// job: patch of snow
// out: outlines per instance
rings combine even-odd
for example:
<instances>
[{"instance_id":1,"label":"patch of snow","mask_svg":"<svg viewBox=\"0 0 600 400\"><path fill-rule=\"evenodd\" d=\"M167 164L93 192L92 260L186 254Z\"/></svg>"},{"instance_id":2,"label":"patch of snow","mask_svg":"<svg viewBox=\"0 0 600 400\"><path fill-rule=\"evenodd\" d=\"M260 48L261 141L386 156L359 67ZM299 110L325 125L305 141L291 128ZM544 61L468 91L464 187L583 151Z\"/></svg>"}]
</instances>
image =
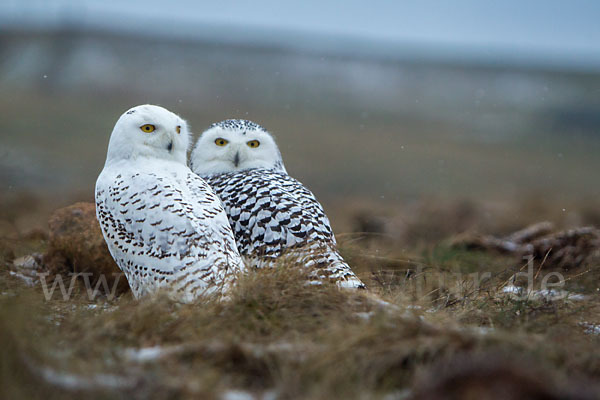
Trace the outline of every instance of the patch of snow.
<instances>
[{"instance_id":1,"label":"patch of snow","mask_svg":"<svg viewBox=\"0 0 600 400\"><path fill-rule=\"evenodd\" d=\"M39 376L49 384L69 390L86 390L109 389L130 389L135 387L138 382L132 378L128 378L116 375L106 374L97 374L89 376L83 376L72 373L60 371L46 366L42 367L35 365L33 361L29 359L24 359L25 363L33 373Z\"/></svg>"},{"instance_id":2,"label":"patch of snow","mask_svg":"<svg viewBox=\"0 0 600 400\"><path fill-rule=\"evenodd\" d=\"M588 298L584 294L572 293L565 290L560 290L550 289L526 291L525 288L512 285L507 285L502 290L503 293L524 299L530 299L552 301L563 300L582 301Z\"/></svg>"},{"instance_id":3,"label":"patch of snow","mask_svg":"<svg viewBox=\"0 0 600 400\"><path fill-rule=\"evenodd\" d=\"M52 384L73 390L81 390L99 388L120 389L135 386L135 381L131 379L127 379L120 376L105 374L97 374L90 377L86 377L79 375L57 371L51 368L45 367L40 371L43 379Z\"/></svg>"},{"instance_id":4,"label":"patch of snow","mask_svg":"<svg viewBox=\"0 0 600 400\"><path fill-rule=\"evenodd\" d=\"M268 390L264 392L262 396L262 400L276 400L278 396L278 394L276 390Z\"/></svg>"},{"instance_id":5,"label":"patch of snow","mask_svg":"<svg viewBox=\"0 0 600 400\"><path fill-rule=\"evenodd\" d=\"M261 394L253 394L250 392L242 390L237 390L233 389L225 392L220 396L221 400L277 400L277 391L273 390L268 390Z\"/></svg>"},{"instance_id":6,"label":"patch of snow","mask_svg":"<svg viewBox=\"0 0 600 400\"><path fill-rule=\"evenodd\" d=\"M502 293L504 293L520 295L523 293L523 288L512 285L507 285L509 286L505 286L502 290Z\"/></svg>"},{"instance_id":7,"label":"patch of snow","mask_svg":"<svg viewBox=\"0 0 600 400\"><path fill-rule=\"evenodd\" d=\"M574 300L585 300L586 296L579 294L574 294L564 290L544 289L546 290L533 291L532 295L539 298L543 298L549 300L559 300L563 299Z\"/></svg>"},{"instance_id":8,"label":"patch of snow","mask_svg":"<svg viewBox=\"0 0 600 400\"><path fill-rule=\"evenodd\" d=\"M490 327L480 326L482 327L477 327L473 329L478 333L482 335L486 335L494 332L495 330L494 328Z\"/></svg>"},{"instance_id":9,"label":"patch of snow","mask_svg":"<svg viewBox=\"0 0 600 400\"><path fill-rule=\"evenodd\" d=\"M401 389L403 390L399 390L392 392L391 392L382 397L383 400L402 400L410 398L412 392L408 389Z\"/></svg>"},{"instance_id":10,"label":"patch of snow","mask_svg":"<svg viewBox=\"0 0 600 400\"><path fill-rule=\"evenodd\" d=\"M366 320L368 321L374 314L374 312L358 312L354 313L354 315L361 319Z\"/></svg>"},{"instance_id":11,"label":"patch of snow","mask_svg":"<svg viewBox=\"0 0 600 400\"><path fill-rule=\"evenodd\" d=\"M229 390L225 392L224 392L221 397L222 400L255 400L258 398L249 392L240 390Z\"/></svg>"},{"instance_id":12,"label":"patch of snow","mask_svg":"<svg viewBox=\"0 0 600 400\"><path fill-rule=\"evenodd\" d=\"M10 271L9 270L9 274L24 281L28 286L35 286L36 281L35 280L34 278L24 275L18 272Z\"/></svg>"},{"instance_id":13,"label":"patch of snow","mask_svg":"<svg viewBox=\"0 0 600 400\"><path fill-rule=\"evenodd\" d=\"M584 327L585 331L583 331L587 334L592 335L600 335L600 324L595 324L587 322L582 322L577 325Z\"/></svg>"},{"instance_id":14,"label":"patch of snow","mask_svg":"<svg viewBox=\"0 0 600 400\"><path fill-rule=\"evenodd\" d=\"M565 300L566 299L576 301L583 301L588 299L588 296L582 294L566 292Z\"/></svg>"},{"instance_id":15,"label":"patch of snow","mask_svg":"<svg viewBox=\"0 0 600 400\"><path fill-rule=\"evenodd\" d=\"M309 281L304 284L308 286L311 285L317 285L315 286L323 285L323 282L319 281Z\"/></svg>"},{"instance_id":16,"label":"patch of snow","mask_svg":"<svg viewBox=\"0 0 600 400\"><path fill-rule=\"evenodd\" d=\"M125 350L125 356L129 361L138 362L144 363L158 360L166 356L179 352L183 350L183 346L174 346L168 347L156 346L148 347L136 349L132 348Z\"/></svg>"},{"instance_id":17,"label":"patch of snow","mask_svg":"<svg viewBox=\"0 0 600 400\"><path fill-rule=\"evenodd\" d=\"M210 343L186 343L177 345L163 346L157 346L141 348L129 348L124 350L124 358L128 361L142 363L159 361L164 358L173 355L188 353L195 353L201 350L210 353L219 353L228 349L228 344L217 341ZM278 354L287 353L288 356L303 360L308 353L318 351L317 347L311 344L296 344L288 342L274 342L266 345L255 343L239 343L242 349L257 358L261 358L269 354Z\"/></svg>"}]
</instances>

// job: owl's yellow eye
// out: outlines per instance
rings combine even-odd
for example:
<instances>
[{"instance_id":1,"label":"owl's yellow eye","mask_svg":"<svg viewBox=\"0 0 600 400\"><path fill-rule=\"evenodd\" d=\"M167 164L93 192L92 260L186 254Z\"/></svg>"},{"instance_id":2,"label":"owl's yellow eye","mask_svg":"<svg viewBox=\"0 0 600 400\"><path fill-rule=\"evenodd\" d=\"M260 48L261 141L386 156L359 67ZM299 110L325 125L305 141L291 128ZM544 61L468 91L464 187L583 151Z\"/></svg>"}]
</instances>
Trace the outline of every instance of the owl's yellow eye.
<instances>
[{"instance_id":1,"label":"owl's yellow eye","mask_svg":"<svg viewBox=\"0 0 600 400\"><path fill-rule=\"evenodd\" d=\"M143 132L150 133L154 131L155 130L155 126L151 124L146 124L142 126L140 128Z\"/></svg>"},{"instance_id":2,"label":"owl's yellow eye","mask_svg":"<svg viewBox=\"0 0 600 400\"><path fill-rule=\"evenodd\" d=\"M260 143L258 140L247 141L247 145L252 148L256 148L259 147Z\"/></svg>"},{"instance_id":3,"label":"owl's yellow eye","mask_svg":"<svg viewBox=\"0 0 600 400\"><path fill-rule=\"evenodd\" d=\"M218 138L215 140L215 144L218 146L225 146L228 142L228 140L222 138Z\"/></svg>"},{"instance_id":4,"label":"owl's yellow eye","mask_svg":"<svg viewBox=\"0 0 600 400\"><path fill-rule=\"evenodd\" d=\"M180 134L181 130L181 126L177 126L176 129L177 134Z\"/></svg>"}]
</instances>

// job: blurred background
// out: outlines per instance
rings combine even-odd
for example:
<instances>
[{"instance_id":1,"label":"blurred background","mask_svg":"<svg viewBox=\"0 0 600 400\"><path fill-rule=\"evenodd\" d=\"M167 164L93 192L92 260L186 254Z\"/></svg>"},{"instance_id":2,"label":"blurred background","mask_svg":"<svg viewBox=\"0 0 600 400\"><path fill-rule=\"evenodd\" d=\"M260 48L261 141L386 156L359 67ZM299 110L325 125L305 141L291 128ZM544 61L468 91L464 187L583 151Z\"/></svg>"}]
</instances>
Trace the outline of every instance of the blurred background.
<instances>
[{"instance_id":1,"label":"blurred background","mask_svg":"<svg viewBox=\"0 0 600 400\"><path fill-rule=\"evenodd\" d=\"M260 123L276 135L289 173L304 182L322 200L338 231L353 229L361 212L386 215L411 214L423 204L461 204L458 223L476 207L479 221L509 215L515 220L536 219L541 210L566 224L598 222L597 202L600 192L597 175L600 168L600 3L591 0L419 1L320 1L287 2L264 0L249 2L227 1L3 0L0 4L0 181L3 216L9 218L17 207L31 212L12 222L23 227L46 225L43 215L52 208L78 200L92 201L95 181L102 168L111 129L123 110L141 103L157 103L185 117L197 135L213 122L228 118L245 118Z\"/></svg>"}]
</instances>

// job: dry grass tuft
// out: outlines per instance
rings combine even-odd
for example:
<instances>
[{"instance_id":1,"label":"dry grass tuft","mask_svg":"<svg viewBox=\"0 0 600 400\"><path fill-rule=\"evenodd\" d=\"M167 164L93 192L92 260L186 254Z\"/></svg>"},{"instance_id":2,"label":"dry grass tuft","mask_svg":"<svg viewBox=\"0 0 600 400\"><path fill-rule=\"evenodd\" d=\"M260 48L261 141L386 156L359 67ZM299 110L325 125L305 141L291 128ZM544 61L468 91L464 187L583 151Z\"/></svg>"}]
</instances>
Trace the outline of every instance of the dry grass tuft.
<instances>
[{"instance_id":1,"label":"dry grass tuft","mask_svg":"<svg viewBox=\"0 0 600 400\"><path fill-rule=\"evenodd\" d=\"M104 276L111 287L114 282L116 276L121 275L121 272L111 256L102 234L99 223L96 218L96 209L94 203L79 202L68 207L62 208L54 212L49 221L49 227L50 231L48 248L44 256L44 263L48 269L54 273L89 273L95 286L100 276ZM118 293L126 292L129 288L125 279L118 279Z\"/></svg>"}]
</instances>

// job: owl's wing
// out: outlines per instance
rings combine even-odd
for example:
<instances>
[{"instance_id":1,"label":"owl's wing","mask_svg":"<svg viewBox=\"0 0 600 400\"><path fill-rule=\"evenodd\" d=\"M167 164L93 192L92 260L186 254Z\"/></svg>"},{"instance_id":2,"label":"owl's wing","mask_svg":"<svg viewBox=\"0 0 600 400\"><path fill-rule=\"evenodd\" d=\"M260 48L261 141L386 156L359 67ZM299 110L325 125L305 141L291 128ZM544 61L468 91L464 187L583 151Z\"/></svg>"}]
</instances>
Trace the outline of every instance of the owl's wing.
<instances>
[{"instance_id":1,"label":"owl's wing","mask_svg":"<svg viewBox=\"0 0 600 400\"><path fill-rule=\"evenodd\" d=\"M212 176L207 178L225 205L241 254L257 260L260 266L263 260L270 260L285 255L308 267L315 268L317 279L329 279L344 287L362 288L364 285L337 251L335 238L328 219L321 205L313 194L303 184L286 174L267 170L259 169Z\"/></svg>"},{"instance_id":2,"label":"owl's wing","mask_svg":"<svg viewBox=\"0 0 600 400\"><path fill-rule=\"evenodd\" d=\"M329 221L321 205L311 191L306 188L303 184L286 174L275 173L277 185L272 185L271 192L272 199L280 199L284 201L275 202L275 217L271 224L279 225L286 238L285 244L282 243L282 249L289 249L288 255L308 267L315 268L315 277L335 281L340 287L351 288L365 288L363 282L359 279L337 251L335 238Z\"/></svg>"},{"instance_id":3,"label":"owl's wing","mask_svg":"<svg viewBox=\"0 0 600 400\"><path fill-rule=\"evenodd\" d=\"M183 298L193 298L202 292L213 292L230 281L232 272L238 272L242 266L225 213L217 197L204 182L193 176L171 177L149 173L120 173L113 178L99 177L96 193L97 215L110 251L118 265L125 272L136 297L160 286L172 287Z\"/></svg>"},{"instance_id":4,"label":"owl's wing","mask_svg":"<svg viewBox=\"0 0 600 400\"><path fill-rule=\"evenodd\" d=\"M226 209L240 249L243 254L278 257L284 250L310 242L335 245L335 239L328 220L321 206L312 193L298 181L286 174L265 170L251 170L241 173L225 174L209 177L208 180L223 202Z\"/></svg>"},{"instance_id":5,"label":"owl's wing","mask_svg":"<svg viewBox=\"0 0 600 400\"><path fill-rule=\"evenodd\" d=\"M336 245L336 240L328 218L322 206L318 201L313 193L300 182L288 175L282 174L282 179L288 183L288 185L283 185L284 189L288 190L290 195L300 203L303 211L302 216L302 221L306 222L311 221L315 233L311 236L322 241Z\"/></svg>"},{"instance_id":6,"label":"owl's wing","mask_svg":"<svg viewBox=\"0 0 600 400\"><path fill-rule=\"evenodd\" d=\"M308 242L335 245L335 239L328 219L321 205L312 193L298 181L288 175L279 173L272 173L269 179L269 193L264 193L261 197L268 198L271 206L273 219L267 222L264 226L266 230L266 237L275 226L280 228L282 243L285 247L291 247Z\"/></svg>"}]
</instances>

